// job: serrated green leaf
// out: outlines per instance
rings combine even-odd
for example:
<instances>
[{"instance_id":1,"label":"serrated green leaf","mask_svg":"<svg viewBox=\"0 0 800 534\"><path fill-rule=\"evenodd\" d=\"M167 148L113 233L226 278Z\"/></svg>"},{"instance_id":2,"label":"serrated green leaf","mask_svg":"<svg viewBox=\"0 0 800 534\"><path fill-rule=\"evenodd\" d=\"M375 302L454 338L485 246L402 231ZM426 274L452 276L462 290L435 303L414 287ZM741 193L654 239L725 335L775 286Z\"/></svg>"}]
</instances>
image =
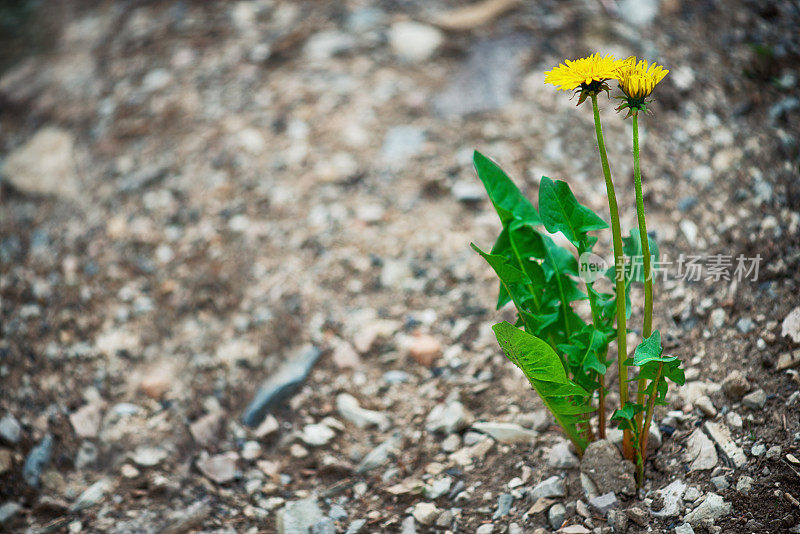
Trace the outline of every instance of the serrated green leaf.
<instances>
[{"instance_id":1,"label":"serrated green leaf","mask_svg":"<svg viewBox=\"0 0 800 534\"><path fill-rule=\"evenodd\" d=\"M577 200L566 182L559 180L554 181L547 177L542 177L539 189L539 211L542 222L546 229L552 233L561 232L576 248L581 249L585 248L589 231L604 229L608 227L607 223L590 209L580 204Z\"/></svg>"},{"instance_id":2,"label":"serrated green leaf","mask_svg":"<svg viewBox=\"0 0 800 534\"><path fill-rule=\"evenodd\" d=\"M509 360L520 368L569 438L582 453L588 443L579 426L585 422L578 415L591 411L590 398L587 392L568 378L560 358L546 342L513 326L507 322L501 322L492 327L503 351Z\"/></svg>"},{"instance_id":3,"label":"serrated green leaf","mask_svg":"<svg viewBox=\"0 0 800 534\"><path fill-rule=\"evenodd\" d=\"M607 348L611 336L610 332L597 329L593 324L586 324L579 331L570 338L568 343L561 343L557 348L567 356L568 362L574 381L587 390L593 390L599 387L596 373L604 375L611 360L607 359Z\"/></svg>"},{"instance_id":4,"label":"serrated green leaf","mask_svg":"<svg viewBox=\"0 0 800 534\"><path fill-rule=\"evenodd\" d=\"M514 183L498 165L476 150L473 155L473 163L479 178L482 182L494 207L504 227L514 220L533 225L542 224L537 210L533 206L522 194Z\"/></svg>"},{"instance_id":5,"label":"serrated green leaf","mask_svg":"<svg viewBox=\"0 0 800 534\"><path fill-rule=\"evenodd\" d=\"M645 407L642 405L631 401L627 401L624 407L615 410L610 419L618 423L618 428L625 430L630 430L633 434L635 445L638 441L638 427L634 419L636 415L644 411Z\"/></svg>"},{"instance_id":6,"label":"serrated green leaf","mask_svg":"<svg viewBox=\"0 0 800 534\"><path fill-rule=\"evenodd\" d=\"M662 356L663 349L661 343L660 331L656 329L648 338L644 340L636 347L632 364L636 366L643 366L651 362L669 362L678 359L673 356Z\"/></svg>"}]
</instances>

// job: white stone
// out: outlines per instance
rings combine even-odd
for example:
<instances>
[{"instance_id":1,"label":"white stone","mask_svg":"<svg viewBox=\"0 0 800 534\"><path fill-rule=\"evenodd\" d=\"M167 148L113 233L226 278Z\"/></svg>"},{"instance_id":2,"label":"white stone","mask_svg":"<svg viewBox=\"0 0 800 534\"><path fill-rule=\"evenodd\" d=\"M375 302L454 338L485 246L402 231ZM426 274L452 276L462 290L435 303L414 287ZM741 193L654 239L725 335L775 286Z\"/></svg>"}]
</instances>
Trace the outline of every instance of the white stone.
<instances>
[{"instance_id":1,"label":"white stone","mask_svg":"<svg viewBox=\"0 0 800 534\"><path fill-rule=\"evenodd\" d=\"M411 21L404 21L393 24L389 31L389 42L394 53L404 61L413 62L422 62L430 58L444 42L444 33L435 27Z\"/></svg>"},{"instance_id":2,"label":"white stone","mask_svg":"<svg viewBox=\"0 0 800 534\"><path fill-rule=\"evenodd\" d=\"M683 509L682 498L687 488L686 483L681 480L675 480L667 486L658 491L663 500L664 505L660 510L651 512L655 517L670 517L679 515Z\"/></svg>"},{"instance_id":3,"label":"white stone","mask_svg":"<svg viewBox=\"0 0 800 534\"><path fill-rule=\"evenodd\" d=\"M52 195L68 198L76 198L81 191L74 159L73 137L67 131L51 127L47 127L40 130L26 143L9 154L0 170L11 185L21 192L40 195Z\"/></svg>"},{"instance_id":4,"label":"white stone","mask_svg":"<svg viewBox=\"0 0 800 534\"><path fill-rule=\"evenodd\" d=\"M713 493L709 493L701 504L691 512L685 515L684 520L693 526L697 526L701 524L713 523L718 519L731 513L732 509L732 504L725 502L720 495Z\"/></svg>"},{"instance_id":5,"label":"white stone","mask_svg":"<svg viewBox=\"0 0 800 534\"><path fill-rule=\"evenodd\" d=\"M197 468L207 477L218 484L223 484L234 479L236 475L236 463L238 456L232 452L209 456L204 453L196 462Z\"/></svg>"},{"instance_id":6,"label":"white stone","mask_svg":"<svg viewBox=\"0 0 800 534\"><path fill-rule=\"evenodd\" d=\"M429 432L442 432L448 434L461 430L470 424L472 417L466 409L462 403L458 401L453 401L436 405L429 413L426 419L426 430Z\"/></svg>"},{"instance_id":7,"label":"white stone","mask_svg":"<svg viewBox=\"0 0 800 534\"><path fill-rule=\"evenodd\" d=\"M686 460L691 462L690 470L695 471L708 470L714 468L718 461L717 453L713 443L699 427L691 435L687 441L687 453Z\"/></svg>"},{"instance_id":8,"label":"white stone","mask_svg":"<svg viewBox=\"0 0 800 534\"><path fill-rule=\"evenodd\" d=\"M794 343L800 343L800 306L793 309L784 319L782 323L782 328L781 335L790 337Z\"/></svg>"},{"instance_id":9,"label":"white stone","mask_svg":"<svg viewBox=\"0 0 800 534\"><path fill-rule=\"evenodd\" d=\"M321 446L325 445L335 437L335 433L332 429L325 425L320 423L306 425L300 435L301 440L308 445L313 446Z\"/></svg>"},{"instance_id":10,"label":"white stone","mask_svg":"<svg viewBox=\"0 0 800 534\"><path fill-rule=\"evenodd\" d=\"M499 442L507 444L526 443L530 443L538 437L538 432L523 427L515 423L493 422L476 422L471 427L481 432L487 434Z\"/></svg>"},{"instance_id":11,"label":"white stone","mask_svg":"<svg viewBox=\"0 0 800 534\"><path fill-rule=\"evenodd\" d=\"M710 421L706 421L704 425L705 430L727 459L737 468L741 468L747 463L747 459L743 450L737 445L732 440L729 429L721 423L717 423Z\"/></svg>"},{"instance_id":12,"label":"white stone","mask_svg":"<svg viewBox=\"0 0 800 534\"><path fill-rule=\"evenodd\" d=\"M441 510L438 509L435 504L427 502L419 502L414 508L412 514L416 521L427 526L433 525L441 513Z\"/></svg>"},{"instance_id":13,"label":"white stone","mask_svg":"<svg viewBox=\"0 0 800 534\"><path fill-rule=\"evenodd\" d=\"M375 426L381 430L385 430L389 427L390 423L388 416L380 412L370 410L360 407L357 399L348 393L343 393L337 396L336 401L337 409L343 418L351 422L360 428L365 428L371 426Z\"/></svg>"}]
</instances>

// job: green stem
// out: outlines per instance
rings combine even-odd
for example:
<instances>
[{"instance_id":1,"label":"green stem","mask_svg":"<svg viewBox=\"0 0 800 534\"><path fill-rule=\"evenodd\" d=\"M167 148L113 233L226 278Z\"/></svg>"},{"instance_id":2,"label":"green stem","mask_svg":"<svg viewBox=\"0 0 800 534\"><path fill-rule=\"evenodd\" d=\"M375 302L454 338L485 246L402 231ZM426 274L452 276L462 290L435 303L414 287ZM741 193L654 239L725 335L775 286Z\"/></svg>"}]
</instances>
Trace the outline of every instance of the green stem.
<instances>
[{"instance_id":1,"label":"green stem","mask_svg":"<svg viewBox=\"0 0 800 534\"><path fill-rule=\"evenodd\" d=\"M612 230L615 272L617 322L617 341L619 374L620 408L624 407L628 399L628 377L626 361L627 357L626 342L626 305L622 240L617 201L610 171L603 135L596 95L591 95L597 141L607 192Z\"/></svg>"},{"instance_id":2,"label":"green stem","mask_svg":"<svg viewBox=\"0 0 800 534\"><path fill-rule=\"evenodd\" d=\"M663 370L663 361L659 365L653 385L653 392L652 390L648 403L644 423L642 427L642 433L640 434L641 446L639 453L642 459L642 467L647 454L647 449L649 434L649 428L652 422L654 411L655 402L658 395L658 384L661 379ZM641 486L643 479L640 475L640 486Z\"/></svg>"},{"instance_id":3,"label":"green stem","mask_svg":"<svg viewBox=\"0 0 800 534\"><path fill-rule=\"evenodd\" d=\"M651 261L645 216L640 164L639 134L638 123L638 111L634 111L632 115L633 147L634 177L636 202L638 225L643 257L644 293L644 317L642 335L643 339L649 338L652 332L653 298L653 283L651 269ZM642 404L644 400L645 379L639 379L637 386L637 403ZM642 415L641 413L637 415L637 423L641 429Z\"/></svg>"}]
</instances>

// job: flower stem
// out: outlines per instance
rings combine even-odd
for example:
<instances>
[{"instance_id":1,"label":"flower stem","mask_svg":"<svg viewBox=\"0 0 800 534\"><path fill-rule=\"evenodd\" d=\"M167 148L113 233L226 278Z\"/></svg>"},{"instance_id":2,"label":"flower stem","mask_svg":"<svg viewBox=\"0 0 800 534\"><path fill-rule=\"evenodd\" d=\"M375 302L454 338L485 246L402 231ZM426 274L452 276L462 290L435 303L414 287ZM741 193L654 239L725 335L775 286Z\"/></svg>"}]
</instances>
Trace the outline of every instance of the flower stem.
<instances>
[{"instance_id":1,"label":"flower stem","mask_svg":"<svg viewBox=\"0 0 800 534\"><path fill-rule=\"evenodd\" d=\"M644 293L644 316L642 334L643 339L649 338L652 332L653 298L653 283L651 269L651 261L644 209L643 193L640 166L639 134L638 123L638 111L634 110L632 117L633 147L634 179L638 225L643 257ZM637 385L637 404L644 404L645 379L639 379ZM642 427L642 415L640 412L637 416L637 424L644 433L645 431Z\"/></svg>"},{"instance_id":2,"label":"flower stem","mask_svg":"<svg viewBox=\"0 0 800 534\"><path fill-rule=\"evenodd\" d=\"M617 338L619 377L620 407L624 406L628 399L628 375L625 363L627 358L626 341L626 305L624 271L621 230L617 203L614 186L612 180L603 135L596 93L591 95L597 141L607 192L612 230L616 292L617 332ZM630 444L630 431L625 431L624 443ZM626 451L626 457L632 457L632 448L629 444L630 451Z\"/></svg>"}]
</instances>

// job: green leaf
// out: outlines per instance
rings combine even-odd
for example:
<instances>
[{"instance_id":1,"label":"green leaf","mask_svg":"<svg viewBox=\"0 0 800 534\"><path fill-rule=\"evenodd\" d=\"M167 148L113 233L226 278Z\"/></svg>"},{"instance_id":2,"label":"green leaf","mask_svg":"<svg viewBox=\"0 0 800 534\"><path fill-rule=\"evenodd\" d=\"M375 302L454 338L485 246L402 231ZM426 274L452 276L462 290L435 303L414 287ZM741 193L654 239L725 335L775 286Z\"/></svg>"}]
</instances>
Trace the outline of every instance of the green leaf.
<instances>
[{"instance_id":1,"label":"green leaf","mask_svg":"<svg viewBox=\"0 0 800 534\"><path fill-rule=\"evenodd\" d=\"M607 359L607 349L612 332L596 329L593 324L587 324L569 339L569 343L560 344L556 347L567 356L569 368L576 383L588 390L598 389L600 386L595 373L604 375L611 360Z\"/></svg>"},{"instance_id":2,"label":"green leaf","mask_svg":"<svg viewBox=\"0 0 800 534\"><path fill-rule=\"evenodd\" d=\"M554 181L547 177L542 177L539 189L539 211L542 222L547 230L552 233L561 232L577 249L584 249L586 244L588 231L604 229L608 227L607 223L590 209L578 203L566 182L559 180Z\"/></svg>"},{"instance_id":3,"label":"green leaf","mask_svg":"<svg viewBox=\"0 0 800 534\"><path fill-rule=\"evenodd\" d=\"M540 216L533 206L522 194L514 183L498 165L476 150L473 155L473 163L479 178L482 182L494 207L504 227L514 220L533 225L541 224Z\"/></svg>"},{"instance_id":4,"label":"green leaf","mask_svg":"<svg viewBox=\"0 0 800 534\"><path fill-rule=\"evenodd\" d=\"M582 453L588 443L580 427L586 421L578 415L592 411L589 394L582 388L568 379L561 360L552 348L544 341L515 327L507 322L501 322L492 327L503 351L509 360L521 369L569 438Z\"/></svg>"},{"instance_id":5,"label":"green leaf","mask_svg":"<svg viewBox=\"0 0 800 534\"><path fill-rule=\"evenodd\" d=\"M630 430L633 434L634 444L638 450L638 427L635 422L635 416L639 413L643 412L645 408L643 405L628 401L627 401L624 407L616 410L611 417L611 421L616 421L618 424L618 428L625 430Z\"/></svg>"},{"instance_id":6,"label":"green leaf","mask_svg":"<svg viewBox=\"0 0 800 534\"><path fill-rule=\"evenodd\" d=\"M544 285L539 283L539 272L534 265L538 266L538 262L532 261L531 258L543 258L545 254L545 246L542 235L532 226L514 221L509 225L503 228L490 253L504 256L509 259L511 263L515 264L529 276L536 292L540 292ZM498 293L497 309L501 308L511 300L502 283Z\"/></svg>"},{"instance_id":7,"label":"green leaf","mask_svg":"<svg viewBox=\"0 0 800 534\"><path fill-rule=\"evenodd\" d=\"M623 253L630 258L636 258L626 266L626 275L633 281L640 283L644 283L643 254L642 242L638 230L630 230L630 237L623 238ZM659 250L658 245L654 238L648 235L648 243L651 261L651 276L653 276L652 270L659 260Z\"/></svg>"},{"instance_id":8,"label":"green leaf","mask_svg":"<svg viewBox=\"0 0 800 534\"><path fill-rule=\"evenodd\" d=\"M653 362L669 362L678 359L673 356L662 357L663 349L661 345L661 340L660 331L656 329L648 338L644 340L636 347L632 364L636 366L643 366L648 363Z\"/></svg>"}]
</instances>

